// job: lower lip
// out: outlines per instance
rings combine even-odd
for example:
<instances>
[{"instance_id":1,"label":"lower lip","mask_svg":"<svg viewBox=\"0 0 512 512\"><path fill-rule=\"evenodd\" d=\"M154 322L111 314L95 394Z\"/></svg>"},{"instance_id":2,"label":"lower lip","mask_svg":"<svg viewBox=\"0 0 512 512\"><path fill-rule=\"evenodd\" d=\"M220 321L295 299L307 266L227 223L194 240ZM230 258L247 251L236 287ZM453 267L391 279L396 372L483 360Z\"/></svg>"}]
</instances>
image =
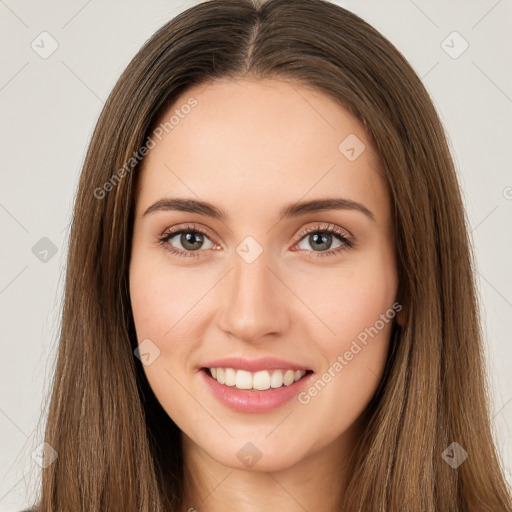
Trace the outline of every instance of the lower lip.
<instances>
[{"instance_id":1,"label":"lower lip","mask_svg":"<svg viewBox=\"0 0 512 512\"><path fill-rule=\"evenodd\" d=\"M260 413L270 411L279 407L291 400L300 393L310 380L314 373L307 374L299 380L288 386L283 386L279 388L272 388L263 391L253 390L241 390L235 387L227 386L220 383L209 375L208 371L203 369L200 372L207 385L217 399L224 405L237 412L254 413Z\"/></svg>"}]
</instances>

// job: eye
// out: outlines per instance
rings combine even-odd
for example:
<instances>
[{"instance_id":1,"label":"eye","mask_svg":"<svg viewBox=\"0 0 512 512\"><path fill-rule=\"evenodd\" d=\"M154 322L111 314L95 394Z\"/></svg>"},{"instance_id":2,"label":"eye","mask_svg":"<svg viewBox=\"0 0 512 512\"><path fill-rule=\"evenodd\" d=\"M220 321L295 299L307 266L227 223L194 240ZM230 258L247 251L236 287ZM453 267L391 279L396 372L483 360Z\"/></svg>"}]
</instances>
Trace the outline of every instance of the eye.
<instances>
[{"instance_id":1,"label":"eye","mask_svg":"<svg viewBox=\"0 0 512 512\"><path fill-rule=\"evenodd\" d=\"M210 247L206 247L206 249L210 248L214 245L211 241L206 231L194 225L182 226L180 229L166 231L159 239L159 243L165 247L169 251L173 254L186 257L198 257L201 248L205 248L203 246L205 238L211 243ZM179 243L182 248L176 249L175 244ZM173 243L170 242L176 239Z\"/></svg>"},{"instance_id":2,"label":"eye","mask_svg":"<svg viewBox=\"0 0 512 512\"><path fill-rule=\"evenodd\" d=\"M336 255L348 249L353 247L353 243L351 235L346 231L334 225L326 225L309 227L302 230L298 235L301 239L293 248L305 249L301 244L309 244L314 250L306 250L308 258L313 258ZM338 239L338 243L333 250L325 251L333 246L333 238Z\"/></svg>"},{"instance_id":3,"label":"eye","mask_svg":"<svg viewBox=\"0 0 512 512\"><path fill-rule=\"evenodd\" d=\"M353 247L352 237L348 232L334 225L328 225L315 226L303 229L298 235L301 239L291 249L296 250L295 248L304 249L301 244L308 243L314 249L310 250L306 249L307 257L312 258L335 255L343 251ZM186 225L176 229L172 229L167 231L158 238L158 243L174 255L186 257L200 257L200 249L208 249L219 250L219 246L214 244L210 239L209 233L205 230L195 225ZM333 242L333 238L338 240L338 244L331 250L326 251L325 249L331 249ZM180 247L176 248L176 244L182 245ZM204 247L205 239L208 243Z\"/></svg>"}]
</instances>

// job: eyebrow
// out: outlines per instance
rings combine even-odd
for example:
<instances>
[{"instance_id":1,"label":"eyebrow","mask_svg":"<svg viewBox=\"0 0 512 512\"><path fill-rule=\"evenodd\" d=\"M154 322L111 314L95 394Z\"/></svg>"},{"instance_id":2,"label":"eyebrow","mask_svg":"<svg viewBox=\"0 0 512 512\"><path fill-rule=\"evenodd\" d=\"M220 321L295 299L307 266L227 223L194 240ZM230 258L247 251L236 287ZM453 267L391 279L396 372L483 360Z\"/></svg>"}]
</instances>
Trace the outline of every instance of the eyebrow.
<instances>
[{"instance_id":1,"label":"eyebrow","mask_svg":"<svg viewBox=\"0 0 512 512\"><path fill-rule=\"evenodd\" d=\"M281 209L279 216L280 220L297 217L308 213L329 210L355 210L362 213L373 221L376 221L374 214L366 207L362 204L348 199L340 198L329 198L327 199L320 199L298 202L287 205ZM146 209L143 216L160 211L169 211L173 210L199 214L221 220L228 220L228 214L224 211L208 202L187 198L165 198L158 201Z\"/></svg>"}]
</instances>

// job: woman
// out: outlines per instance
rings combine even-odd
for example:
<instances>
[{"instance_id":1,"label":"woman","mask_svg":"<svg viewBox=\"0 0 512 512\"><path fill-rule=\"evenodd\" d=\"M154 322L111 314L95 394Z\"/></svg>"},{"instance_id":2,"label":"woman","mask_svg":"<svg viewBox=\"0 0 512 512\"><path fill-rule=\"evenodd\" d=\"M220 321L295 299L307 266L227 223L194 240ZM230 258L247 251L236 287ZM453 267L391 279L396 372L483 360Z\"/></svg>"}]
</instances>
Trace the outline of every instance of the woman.
<instances>
[{"instance_id":1,"label":"woman","mask_svg":"<svg viewBox=\"0 0 512 512\"><path fill-rule=\"evenodd\" d=\"M112 91L93 134L79 184L71 233L59 353L45 440L59 455L44 471L38 510L208 511L228 510L403 511L510 511L512 506L491 433L470 249L457 178L441 124L424 86L406 61L386 39L356 15L322 0L209 0L183 12L160 29L135 56Z\"/></svg>"}]
</instances>

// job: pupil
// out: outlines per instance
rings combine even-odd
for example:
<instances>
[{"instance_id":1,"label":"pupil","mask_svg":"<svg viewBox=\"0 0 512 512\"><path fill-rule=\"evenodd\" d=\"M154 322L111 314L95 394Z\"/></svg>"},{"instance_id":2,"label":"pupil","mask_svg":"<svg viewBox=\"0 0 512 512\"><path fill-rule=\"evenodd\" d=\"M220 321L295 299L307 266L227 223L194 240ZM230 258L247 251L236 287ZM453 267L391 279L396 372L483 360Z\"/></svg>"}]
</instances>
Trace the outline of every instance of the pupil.
<instances>
[{"instance_id":1,"label":"pupil","mask_svg":"<svg viewBox=\"0 0 512 512\"><path fill-rule=\"evenodd\" d=\"M320 234L316 233L312 235L310 235L310 242L312 247L314 248L317 243L322 247L318 247L316 248L324 249L328 249L330 245L331 235L327 233L324 233Z\"/></svg>"},{"instance_id":2,"label":"pupil","mask_svg":"<svg viewBox=\"0 0 512 512\"><path fill-rule=\"evenodd\" d=\"M202 243L202 235L199 233L192 233L183 233L180 241L182 244L182 246L191 250L195 250L199 249Z\"/></svg>"}]
</instances>

